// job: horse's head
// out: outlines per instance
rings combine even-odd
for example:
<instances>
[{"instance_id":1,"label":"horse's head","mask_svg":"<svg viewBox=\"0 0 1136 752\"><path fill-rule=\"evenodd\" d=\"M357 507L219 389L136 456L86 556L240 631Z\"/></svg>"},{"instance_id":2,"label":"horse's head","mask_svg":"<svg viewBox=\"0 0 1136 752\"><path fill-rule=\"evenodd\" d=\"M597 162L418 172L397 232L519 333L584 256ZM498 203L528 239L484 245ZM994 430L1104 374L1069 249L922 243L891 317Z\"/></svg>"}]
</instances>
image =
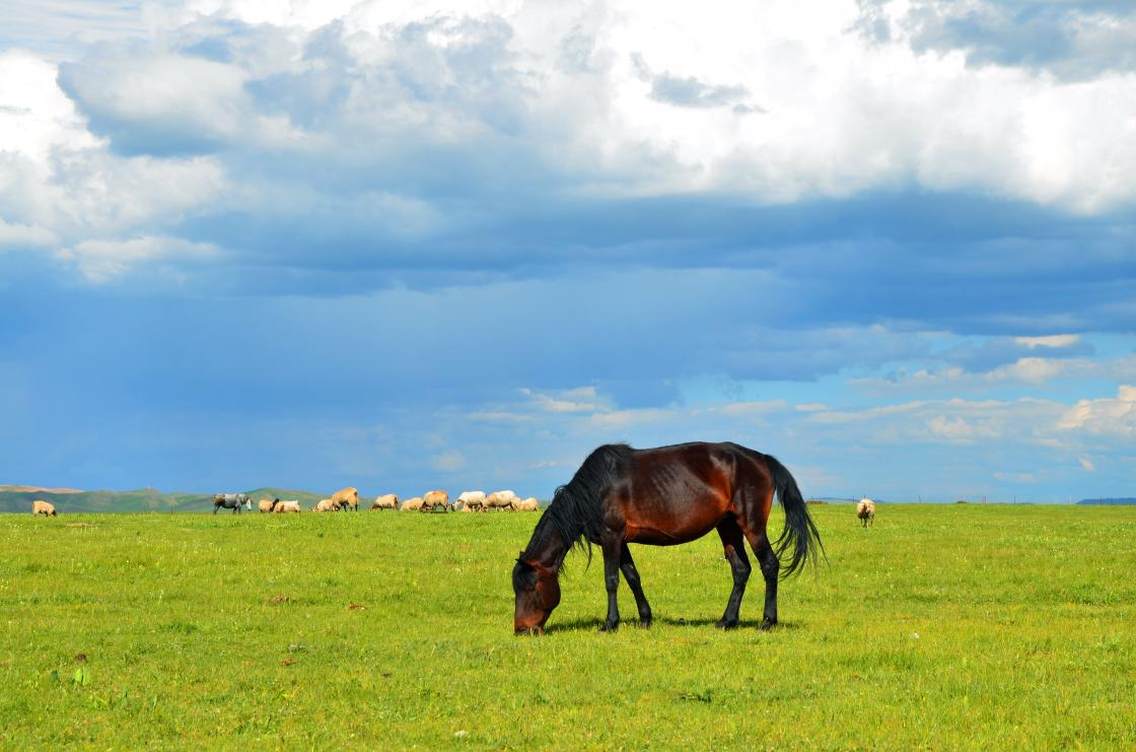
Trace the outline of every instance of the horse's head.
<instances>
[{"instance_id":1,"label":"horse's head","mask_svg":"<svg viewBox=\"0 0 1136 752\"><path fill-rule=\"evenodd\" d=\"M517 634L541 634L545 624L551 613L559 604L561 596L557 571L545 566L534 560L524 560L519 557L513 569L512 577L515 594L515 612L514 627Z\"/></svg>"}]
</instances>

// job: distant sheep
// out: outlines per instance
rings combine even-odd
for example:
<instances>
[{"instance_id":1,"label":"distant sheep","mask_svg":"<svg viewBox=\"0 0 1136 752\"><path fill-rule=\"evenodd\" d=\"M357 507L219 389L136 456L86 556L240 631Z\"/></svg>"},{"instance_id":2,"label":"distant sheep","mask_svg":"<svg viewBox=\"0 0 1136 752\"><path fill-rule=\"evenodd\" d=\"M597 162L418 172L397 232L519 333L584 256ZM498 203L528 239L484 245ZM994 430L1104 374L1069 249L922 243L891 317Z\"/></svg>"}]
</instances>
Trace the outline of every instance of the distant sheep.
<instances>
[{"instance_id":1,"label":"distant sheep","mask_svg":"<svg viewBox=\"0 0 1136 752\"><path fill-rule=\"evenodd\" d=\"M534 512L539 511L539 501L534 497L531 497L514 503L514 511L523 511Z\"/></svg>"},{"instance_id":2,"label":"distant sheep","mask_svg":"<svg viewBox=\"0 0 1136 752\"><path fill-rule=\"evenodd\" d=\"M33 515L53 516L57 516L57 512L53 504L45 500L33 500L32 505L32 511Z\"/></svg>"},{"instance_id":3,"label":"distant sheep","mask_svg":"<svg viewBox=\"0 0 1136 752\"><path fill-rule=\"evenodd\" d=\"M519 497L511 490L500 490L487 495L484 505L485 510L513 510L516 503L520 501Z\"/></svg>"},{"instance_id":4,"label":"distant sheep","mask_svg":"<svg viewBox=\"0 0 1136 752\"><path fill-rule=\"evenodd\" d=\"M423 505L423 501L422 497L414 497L407 500L400 506L400 511L421 511Z\"/></svg>"},{"instance_id":5,"label":"distant sheep","mask_svg":"<svg viewBox=\"0 0 1136 752\"><path fill-rule=\"evenodd\" d=\"M863 498L858 502L856 510L857 516L861 522L863 527L867 527L874 524L875 510L875 502L867 498Z\"/></svg>"},{"instance_id":6,"label":"distant sheep","mask_svg":"<svg viewBox=\"0 0 1136 752\"><path fill-rule=\"evenodd\" d=\"M462 511L480 511L483 509L486 496L485 492L481 491L464 491L459 496L455 504L462 504Z\"/></svg>"},{"instance_id":7,"label":"distant sheep","mask_svg":"<svg viewBox=\"0 0 1136 752\"><path fill-rule=\"evenodd\" d=\"M269 499L265 498L258 501L258 510L262 513L269 513L273 511L273 505L280 500L278 499Z\"/></svg>"},{"instance_id":8,"label":"distant sheep","mask_svg":"<svg viewBox=\"0 0 1136 752\"><path fill-rule=\"evenodd\" d=\"M300 502L297 500L277 500L274 504L272 511L275 513L297 513L301 512Z\"/></svg>"},{"instance_id":9,"label":"distant sheep","mask_svg":"<svg viewBox=\"0 0 1136 752\"><path fill-rule=\"evenodd\" d=\"M348 509L352 511L358 511L358 506L359 494L357 489L353 487L346 487L334 493L330 498L339 505L336 509Z\"/></svg>"},{"instance_id":10,"label":"distant sheep","mask_svg":"<svg viewBox=\"0 0 1136 752\"><path fill-rule=\"evenodd\" d=\"M326 512L339 511L341 507L340 503L330 498L326 498L321 500L313 507L312 511L317 512Z\"/></svg>"},{"instance_id":11,"label":"distant sheep","mask_svg":"<svg viewBox=\"0 0 1136 752\"><path fill-rule=\"evenodd\" d=\"M442 490L433 490L426 493L423 497L422 511L436 511L439 507L443 512L451 510L447 491Z\"/></svg>"},{"instance_id":12,"label":"distant sheep","mask_svg":"<svg viewBox=\"0 0 1136 752\"><path fill-rule=\"evenodd\" d=\"M383 510L387 509L398 510L398 496L395 494L385 494L377 497L372 504L370 510Z\"/></svg>"}]
</instances>

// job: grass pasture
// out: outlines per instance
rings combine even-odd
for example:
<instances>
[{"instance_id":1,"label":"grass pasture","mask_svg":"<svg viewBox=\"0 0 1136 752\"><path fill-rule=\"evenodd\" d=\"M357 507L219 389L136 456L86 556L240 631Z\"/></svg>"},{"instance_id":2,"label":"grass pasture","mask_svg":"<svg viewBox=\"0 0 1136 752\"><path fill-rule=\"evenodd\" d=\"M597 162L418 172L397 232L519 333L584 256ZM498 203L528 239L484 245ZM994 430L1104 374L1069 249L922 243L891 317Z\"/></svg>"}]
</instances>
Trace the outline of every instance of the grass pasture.
<instances>
[{"instance_id":1,"label":"grass pasture","mask_svg":"<svg viewBox=\"0 0 1136 752\"><path fill-rule=\"evenodd\" d=\"M589 570L579 552L569 556L562 601L542 638L514 638L509 570L538 516L522 514L161 514L0 516L0 747L386 749L1136 749L1136 508L880 505L874 529L861 530L849 505L813 506L830 564L782 585L780 629L758 633L763 585L755 570L742 610L744 629L723 633L710 626L724 607L731 579L715 535L679 548L633 548L657 621L650 631L636 628L634 602L624 584L619 592L624 625L617 634L597 634L605 603L599 554Z\"/></svg>"}]
</instances>

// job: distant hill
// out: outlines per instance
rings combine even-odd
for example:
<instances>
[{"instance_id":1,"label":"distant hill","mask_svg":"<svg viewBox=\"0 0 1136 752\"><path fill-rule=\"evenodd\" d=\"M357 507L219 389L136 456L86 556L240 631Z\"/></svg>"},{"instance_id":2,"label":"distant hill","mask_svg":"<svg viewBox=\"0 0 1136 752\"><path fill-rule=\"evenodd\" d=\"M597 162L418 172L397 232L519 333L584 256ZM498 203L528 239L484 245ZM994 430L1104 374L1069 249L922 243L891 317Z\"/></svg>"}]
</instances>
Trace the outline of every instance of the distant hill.
<instances>
[{"instance_id":1,"label":"distant hill","mask_svg":"<svg viewBox=\"0 0 1136 752\"><path fill-rule=\"evenodd\" d=\"M0 484L0 492L24 492L43 493L66 494L82 493L81 489L63 488L47 488L34 486L16 485L4 485Z\"/></svg>"},{"instance_id":2,"label":"distant hill","mask_svg":"<svg viewBox=\"0 0 1136 752\"><path fill-rule=\"evenodd\" d=\"M1116 498L1082 499L1076 503L1080 505L1136 505L1136 498L1132 497L1119 497Z\"/></svg>"},{"instance_id":3,"label":"distant hill","mask_svg":"<svg viewBox=\"0 0 1136 752\"><path fill-rule=\"evenodd\" d=\"M212 494L184 492L164 492L151 488L122 491L82 491L74 489L53 489L22 486L0 486L0 512L29 513L33 499L43 499L52 503L60 513L133 512L207 512L212 510ZM323 496L311 492L264 487L247 491L254 503L261 498L299 499L305 507L315 503Z\"/></svg>"}]
</instances>

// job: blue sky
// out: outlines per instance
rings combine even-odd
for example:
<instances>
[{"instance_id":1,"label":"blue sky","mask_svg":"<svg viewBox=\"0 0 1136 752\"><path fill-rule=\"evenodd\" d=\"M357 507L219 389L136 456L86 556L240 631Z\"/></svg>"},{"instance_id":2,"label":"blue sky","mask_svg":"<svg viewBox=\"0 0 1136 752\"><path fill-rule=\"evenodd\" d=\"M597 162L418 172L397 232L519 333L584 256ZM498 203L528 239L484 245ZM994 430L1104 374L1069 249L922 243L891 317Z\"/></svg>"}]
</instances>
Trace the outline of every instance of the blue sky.
<instances>
[{"instance_id":1,"label":"blue sky","mask_svg":"<svg viewBox=\"0 0 1136 752\"><path fill-rule=\"evenodd\" d=\"M1122 2L823 2L770 2L751 9L623 2L278 2L234 0L91 3L14 1L0 44L0 483L209 490L275 485L321 490L354 484L366 493L505 487L546 498L595 444L620 440L643 446L689 440L735 440L781 457L811 496L1059 501L1136 493L1136 8Z\"/></svg>"}]
</instances>

